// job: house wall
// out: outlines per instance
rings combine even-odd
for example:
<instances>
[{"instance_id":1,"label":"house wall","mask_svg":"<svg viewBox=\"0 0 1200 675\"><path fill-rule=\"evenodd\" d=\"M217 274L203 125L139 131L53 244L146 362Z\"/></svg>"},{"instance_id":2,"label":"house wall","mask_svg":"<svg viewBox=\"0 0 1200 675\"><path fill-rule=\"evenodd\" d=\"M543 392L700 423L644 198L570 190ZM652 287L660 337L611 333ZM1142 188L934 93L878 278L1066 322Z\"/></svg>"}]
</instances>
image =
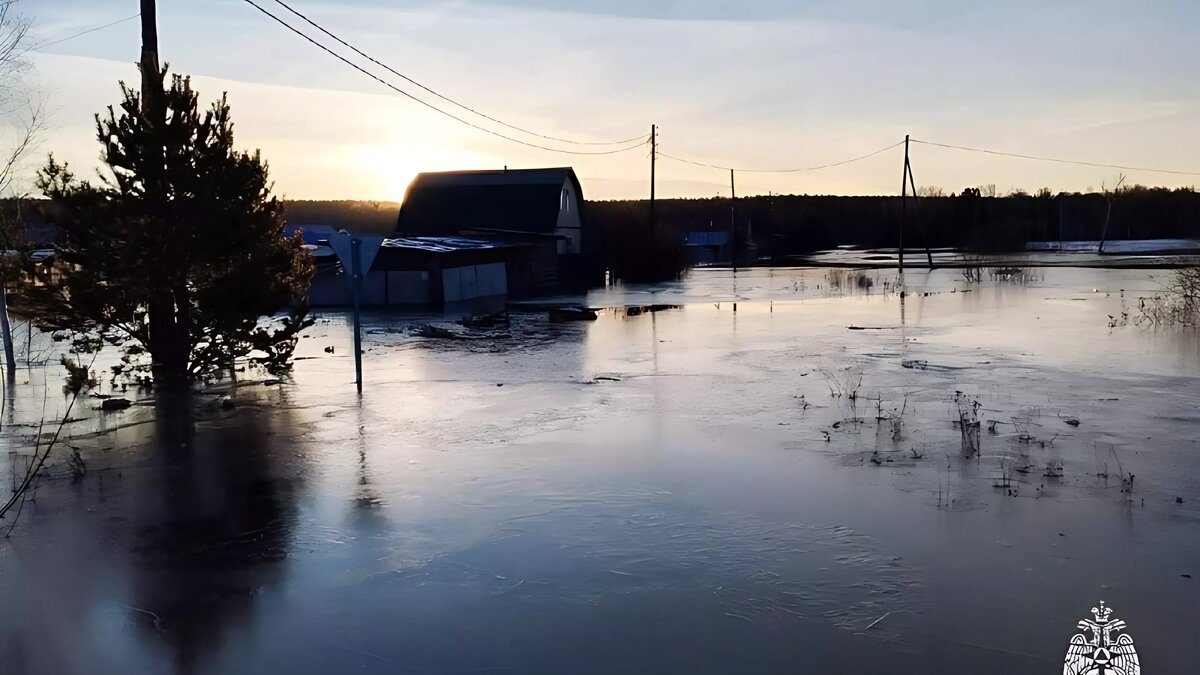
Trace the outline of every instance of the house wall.
<instances>
[{"instance_id":1,"label":"house wall","mask_svg":"<svg viewBox=\"0 0 1200 675\"><path fill-rule=\"evenodd\" d=\"M388 304L387 299L387 276L385 272L377 271L371 271L362 278L360 293L360 304L363 306L378 306Z\"/></svg>"},{"instance_id":2,"label":"house wall","mask_svg":"<svg viewBox=\"0 0 1200 675\"><path fill-rule=\"evenodd\" d=\"M528 257L527 247L512 246L434 254L385 247L362 282L360 301L363 307L450 307L454 305L486 299L488 307L499 306L502 312L509 292L508 266ZM354 302L344 277L336 268L322 268L313 279L309 292L309 300L312 307L349 307ZM546 244L553 258L553 240L548 238Z\"/></svg>"},{"instance_id":3,"label":"house wall","mask_svg":"<svg viewBox=\"0 0 1200 675\"><path fill-rule=\"evenodd\" d=\"M437 302L431 295L429 272L411 271L384 271L376 270L370 272L363 278L360 299L362 307L403 305L428 306ZM319 273L312 281L309 291L309 302L312 307L350 307L353 302L345 277L339 274Z\"/></svg>"},{"instance_id":4,"label":"house wall","mask_svg":"<svg viewBox=\"0 0 1200 675\"><path fill-rule=\"evenodd\" d=\"M432 298L431 294L430 273L426 271L385 271L387 282L387 303L393 305L427 305L431 303Z\"/></svg>"},{"instance_id":5,"label":"house wall","mask_svg":"<svg viewBox=\"0 0 1200 675\"><path fill-rule=\"evenodd\" d=\"M573 254L582 252L581 199L572 182L569 178L564 183L560 196L560 208L556 228L554 233L567 238L560 241L558 254Z\"/></svg>"},{"instance_id":6,"label":"house wall","mask_svg":"<svg viewBox=\"0 0 1200 675\"><path fill-rule=\"evenodd\" d=\"M507 294L506 264L502 263L489 263L485 264L443 269L442 276L443 302L447 304L487 297L502 296Z\"/></svg>"},{"instance_id":7,"label":"house wall","mask_svg":"<svg viewBox=\"0 0 1200 675\"><path fill-rule=\"evenodd\" d=\"M309 288L309 302L312 307L342 307L349 304L349 298L344 278L339 274L319 272L313 278Z\"/></svg>"}]
</instances>

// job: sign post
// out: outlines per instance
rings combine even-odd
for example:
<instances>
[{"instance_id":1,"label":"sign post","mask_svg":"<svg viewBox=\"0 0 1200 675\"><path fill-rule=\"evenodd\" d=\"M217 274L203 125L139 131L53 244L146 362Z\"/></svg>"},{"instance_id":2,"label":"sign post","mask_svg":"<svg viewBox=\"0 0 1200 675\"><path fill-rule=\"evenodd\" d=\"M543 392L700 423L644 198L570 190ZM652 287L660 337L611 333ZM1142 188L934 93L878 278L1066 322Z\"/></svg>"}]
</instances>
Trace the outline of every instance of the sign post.
<instances>
[{"instance_id":1,"label":"sign post","mask_svg":"<svg viewBox=\"0 0 1200 675\"><path fill-rule=\"evenodd\" d=\"M338 256L346 275L353 306L354 350L356 385L358 393L362 394L361 333L360 297L363 279L369 272L383 241L383 236L358 236L349 234L343 230L329 240L330 245Z\"/></svg>"},{"instance_id":2,"label":"sign post","mask_svg":"<svg viewBox=\"0 0 1200 675\"><path fill-rule=\"evenodd\" d=\"M356 384L358 394L362 394L361 335L360 296L362 283L361 258L362 240L354 236L351 240L352 250L352 282L354 333L354 356L355 362Z\"/></svg>"}]
</instances>

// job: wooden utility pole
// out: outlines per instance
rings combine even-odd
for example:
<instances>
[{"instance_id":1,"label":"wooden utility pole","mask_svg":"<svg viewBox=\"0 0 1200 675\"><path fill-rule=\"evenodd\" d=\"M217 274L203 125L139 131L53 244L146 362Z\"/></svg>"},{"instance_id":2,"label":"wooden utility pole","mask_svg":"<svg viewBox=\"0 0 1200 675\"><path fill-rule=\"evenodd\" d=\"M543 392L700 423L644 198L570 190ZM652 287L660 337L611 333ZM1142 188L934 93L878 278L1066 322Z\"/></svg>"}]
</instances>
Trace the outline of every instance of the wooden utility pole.
<instances>
[{"instance_id":1,"label":"wooden utility pole","mask_svg":"<svg viewBox=\"0 0 1200 675\"><path fill-rule=\"evenodd\" d=\"M157 123L158 117L151 113L158 112L162 97L162 74L159 66L155 0L140 0L141 35L142 39L140 66L142 81L141 93L142 97L143 115L149 118L151 122Z\"/></svg>"},{"instance_id":2,"label":"wooden utility pole","mask_svg":"<svg viewBox=\"0 0 1200 675\"><path fill-rule=\"evenodd\" d=\"M1061 253L1062 248L1063 234L1063 214L1065 198L1064 194L1060 193L1055 200L1058 202L1058 242L1059 244L1058 249Z\"/></svg>"},{"instance_id":3,"label":"wooden utility pole","mask_svg":"<svg viewBox=\"0 0 1200 675\"><path fill-rule=\"evenodd\" d=\"M166 192L164 184L165 156L164 127L166 123L165 98L163 87L163 74L160 67L155 0L140 0L141 37L142 41L139 65L141 73L141 116L149 137L145 147L146 156L144 165L145 199L147 214L152 219L162 218L166 211ZM149 335L151 351L154 357L156 382L172 387L182 387L184 383L175 381L186 369L190 353L190 343L187 326L178 322L175 284L164 278L154 280L149 306Z\"/></svg>"},{"instance_id":4,"label":"wooden utility pole","mask_svg":"<svg viewBox=\"0 0 1200 675\"><path fill-rule=\"evenodd\" d=\"M912 173L909 152L909 135L905 135L905 152L902 179L902 200L901 223L899 239L898 266L900 271L903 271L904 241L904 232L906 224L907 198L907 192L910 185L915 206L917 194L914 177ZM921 231L925 244L928 267L933 268L932 256L927 234L922 226Z\"/></svg>"},{"instance_id":5,"label":"wooden utility pole","mask_svg":"<svg viewBox=\"0 0 1200 675\"><path fill-rule=\"evenodd\" d=\"M651 238L652 244L656 239L656 232L657 228L656 215L656 178L655 173L656 167L657 145L657 140L656 125L652 124L651 131L651 165L650 188L650 222Z\"/></svg>"},{"instance_id":6,"label":"wooden utility pole","mask_svg":"<svg viewBox=\"0 0 1200 675\"><path fill-rule=\"evenodd\" d=\"M908 182L909 156L909 135L906 134L904 145L904 162L902 176L902 191L901 220L899 234L898 257L898 269L902 273L904 265L904 233L906 222L907 192Z\"/></svg>"},{"instance_id":7,"label":"wooden utility pole","mask_svg":"<svg viewBox=\"0 0 1200 675\"><path fill-rule=\"evenodd\" d=\"M933 269L933 262L927 232L925 228L918 209L914 208L914 212L923 238L927 255L927 261L929 269ZM917 205L917 191L910 161L906 161L906 167L915 208Z\"/></svg>"},{"instance_id":8,"label":"wooden utility pole","mask_svg":"<svg viewBox=\"0 0 1200 675\"><path fill-rule=\"evenodd\" d=\"M734 170L730 168L731 198L731 221L730 234L732 266L735 273L737 269L737 257L738 249L737 245L736 220L736 192L735 185Z\"/></svg>"},{"instance_id":9,"label":"wooden utility pole","mask_svg":"<svg viewBox=\"0 0 1200 675\"><path fill-rule=\"evenodd\" d=\"M1122 173L1115 187L1111 191L1105 188L1104 193L1107 205L1106 216L1104 224L1098 249L1098 253L1103 254L1108 230L1111 217L1112 205L1112 197L1117 194L1121 185L1125 179L1125 175Z\"/></svg>"}]
</instances>

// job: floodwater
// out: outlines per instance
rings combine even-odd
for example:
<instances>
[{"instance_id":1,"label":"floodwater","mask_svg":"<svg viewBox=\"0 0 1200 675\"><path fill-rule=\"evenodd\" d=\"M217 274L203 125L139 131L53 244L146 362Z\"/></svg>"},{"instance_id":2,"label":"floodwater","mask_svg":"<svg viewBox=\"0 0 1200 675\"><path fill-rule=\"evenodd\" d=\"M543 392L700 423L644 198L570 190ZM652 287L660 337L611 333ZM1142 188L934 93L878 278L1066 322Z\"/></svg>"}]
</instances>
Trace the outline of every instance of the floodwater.
<instances>
[{"instance_id":1,"label":"floodwater","mask_svg":"<svg viewBox=\"0 0 1200 675\"><path fill-rule=\"evenodd\" d=\"M1146 269L1200 265L1200 241L1184 239L1153 239L1149 240L1110 240L1104 243L1104 253L1098 253L1101 241L1065 241L1029 242L1025 252L991 254L971 253L952 248L906 249L907 267L921 269L931 260L936 267L990 266L1082 267ZM805 266L871 268L896 268L900 252L895 248L865 249L854 246L844 246L795 257L796 261Z\"/></svg>"},{"instance_id":2,"label":"floodwater","mask_svg":"<svg viewBox=\"0 0 1200 675\"><path fill-rule=\"evenodd\" d=\"M906 272L902 297L894 270L703 270L676 284L596 291L585 301L604 310L594 323L549 323L541 311L513 311L509 324L461 331L445 317L370 316L366 323L363 395L356 395L346 316L326 314L301 342L294 380L280 384L240 382L231 411L202 395L193 439L185 442L156 429L149 404L102 414L93 399L79 399L62 436L88 464L81 477L56 460L0 551L0 673L883 673L1057 673L1076 623L1103 599L1126 623L1147 673L1197 672L1200 660L1194 633L1200 626L1200 335L1183 330L1138 328L1121 319L1170 272L1055 268L994 275L969 283L958 270ZM5 402L3 485L22 465L40 417L62 417L61 367L22 368ZM960 412L979 420L978 452L965 451Z\"/></svg>"}]
</instances>

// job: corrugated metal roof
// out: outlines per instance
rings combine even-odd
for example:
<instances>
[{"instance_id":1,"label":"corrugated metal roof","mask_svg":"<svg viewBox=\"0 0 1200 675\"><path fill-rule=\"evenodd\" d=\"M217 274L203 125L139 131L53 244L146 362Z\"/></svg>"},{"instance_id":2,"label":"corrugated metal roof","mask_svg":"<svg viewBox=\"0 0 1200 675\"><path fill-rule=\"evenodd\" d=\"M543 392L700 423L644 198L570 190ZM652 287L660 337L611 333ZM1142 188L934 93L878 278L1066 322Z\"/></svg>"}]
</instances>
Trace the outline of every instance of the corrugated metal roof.
<instances>
[{"instance_id":1,"label":"corrugated metal roof","mask_svg":"<svg viewBox=\"0 0 1200 675\"><path fill-rule=\"evenodd\" d=\"M424 236L420 237L404 237L385 239L382 245L384 248L405 249L437 253L445 253L459 251L504 248L508 246L504 243L480 239L444 236Z\"/></svg>"},{"instance_id":2,"label":"corrugated metal roof","mask_svg":"<svg viewBox=\"0 0 1200 675\"><path fill-rule=\"evenodd\" d=\"M419 237L404 237L384 239L382 247L388 249L399 249L432 253L448 253L460 251L512 248L514 244L503 242L461 237L439 236L423 236ZM306 244L305 248L314 256L319 258L336 255L330 246L322 245Z\"/></svg>"},{"instance_id":3,"label":"corrugated metal roof","mask_svg":"<svg viewBox=\"0 0 1200 675\"><path fill-rule=\"evenodd\" d=\"M314 257L323 258L323 257L336 256L335 251L330 246L310 244L305 244L304 248L310 252Z\"/></svg>"}]
</instances>

